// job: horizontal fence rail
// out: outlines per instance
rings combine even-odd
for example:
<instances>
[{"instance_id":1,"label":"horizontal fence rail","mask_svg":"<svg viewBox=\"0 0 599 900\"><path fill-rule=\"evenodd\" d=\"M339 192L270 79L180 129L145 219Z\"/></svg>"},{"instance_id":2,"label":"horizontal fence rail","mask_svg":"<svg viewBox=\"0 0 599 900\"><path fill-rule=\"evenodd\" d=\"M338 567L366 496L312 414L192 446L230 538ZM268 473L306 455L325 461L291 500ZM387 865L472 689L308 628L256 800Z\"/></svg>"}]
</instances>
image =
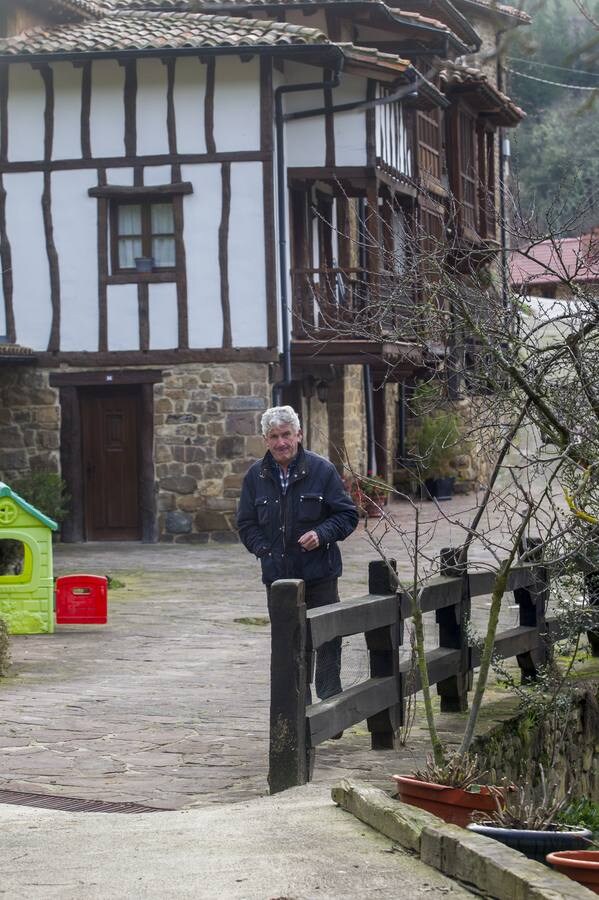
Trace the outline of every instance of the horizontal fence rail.
<instances>
[{"instance_id":1,"label":"horizontal fence rail","mask_svg":"<svg viewBox=\"0 0 599 900\"><path fill-rule=\"evenodd\" d=\"M306 611L303 581L284 580L273 583L271 597L272 646L269 782L271 794L310 781L315 746L366 719L373 749L393 749L397 731L402 723L406 697L421 690L420 676L410 660L399 663L399 649L403 642L404 621L412 617L412 597L409 592L395 591L392 571L396 561L374 561L369 564L369 593L362 597ZM473 671L480 661L480 649L468 644L467 627L473 598L492 594L495 577L494 572L469 571L465 565L457 566L457 550L442 550L440 575L427 581L418 592L421 612L435 612L439 635L437 647L426 652L429 683L437 686L443 712L465 711L468 707L468 691L472 688ZM538 668L548 660L552 645L562 637L557 620L545 618L549 597L549 579L546 567L534 561L516 565L511 569L506 591L512 591L519 610L519 625L496 634L494 653L504 659L516 657L524 682L536 679ZM309 688L315 652L329 640L364 633L369 659L369 679L317 704L309 704ZM594 633L588 635L594 655L599 655L599 641ZM599 578L594 593L593 602L599 602Z\"/></svg>"}]
</instances>

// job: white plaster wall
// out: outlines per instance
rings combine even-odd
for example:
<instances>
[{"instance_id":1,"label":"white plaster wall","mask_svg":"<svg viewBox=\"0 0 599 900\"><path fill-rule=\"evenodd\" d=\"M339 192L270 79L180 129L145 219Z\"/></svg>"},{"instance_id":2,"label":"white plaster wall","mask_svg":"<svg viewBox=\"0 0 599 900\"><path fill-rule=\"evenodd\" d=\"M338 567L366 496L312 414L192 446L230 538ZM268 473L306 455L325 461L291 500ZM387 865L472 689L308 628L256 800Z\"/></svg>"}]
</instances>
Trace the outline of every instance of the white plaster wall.
<instances>
[{"instance_id":1,"label":"white plaster wall","mask_svg":"<svg viewBox=\"0 0 599 900\"><path fill-rule=\"evenodd\" d=\"M324 166L326 151L324 115L286 123L286 167ZM288 113L311 108L324 106L324 90L316 90L284 95L284 111ZM309 66L285 62L285 82L290 84L319 81L324 77L322 70Z\"/></svg>"},{"instance_id":2,"label":"white plaster wall","mask_svg":"<svg viewBox=\"0 0 599 900\"><path fill-rule=\"evenodd\" d=\"M17 342L38 351L47 351L52 316L49 269L41 204L43 189L43 175L39 173L5 174L7 232L12 254L13 298Z\"/></svg>"},{"instance_id":3,"label":"white plaster wall","mask_svg":"<svg viewBox=\"0 0 599 900\"><path fill-rule=\"evenodd\" d=\"M167 128L167 69L160 59L138 59L137 66L137 151L138 155L168 154L169 150Z\"/></svg>"},{"instance_id":4,"label":"white plaster wall","mask_svg":"<svg viewBox=\"0 0 599 900\"><path fill-rule=\"evenodd\" d=\"M176 349L178 345L178 321L176 284L172 283L149 284L149 330L150 334L149 345L151 350L164 349Z\"/></svg>"},{"instance_id":5,"label":"white plaster wall","mask_svg":"<svg viewBox=\"0 0 599 900\"><path fill-rule=\"evenodd\" d=\"M366 150L366 115L364 111L335 112L334 119L335 147L335 160L337 166L365 166L367 161ZM333 90L333 104L338 105L358 101L364 101L366 97L366 79L342 74L341 84Z\"/></svg>"},{"instance_id":6,"label":"white plaster wall","mask_svg":"<svg viewBox=\"0 0 599 900\"><path fill-rule=\"evenodd\" d=\"M60 350L65 351L98 351L98 266L97 237L97 200L88 197L88 189L97 183L96 173L87 169L52 173L52 211L55 243L59 259L61 302Z\"/></svg>"},{"instance_id":7,"label":"white plaster wall","mask_svg":"<svg viewBox=\"0 0 599 900\"><path fill-rule=\"evenodd\" d=\"M202 63L196 58L179 58L176 63L174 95L175 114L177 137L177 145L179 153L206 153L204 123L204 105L206 74L206 65Z\"/></svg>"},{"instance_id":8,"label":"white plaster wall","mask_svg":"<svg viewBox=\"0 0 599 900\"><path fill-rule=\"evenodd\" d=\"M140 349L139 335L138 293L136 284L127 284L123 285L108 285L107 292L108 350L115 351L136 350Z\"/></svg>"},{"instance_id":9,"label":"white plaster wall","mask_svg":"<svg viewBox=\"0 0 599 900\"><path fill-rule=\"evenodd\" d=\"M44 85L39 71L26 64L14 64L9 67L9 87L7 117L8 121L8 160L12 162L27 160L41 160L44 156L44 127L45 93Z\"/></svg>"},{"instance_id":10,"label":"white plaster wall","mask_svg":"<svg viewBox=\"0 0 599 900\"><path fill-rule=\"evenodd\" d=\"M255 162L235 164L231 165L231 208L228 251L230 300L233 346L267 346L267 331L264 233L263 187L262 164Z\"/></svg>"},{"instance_id":11,"label":"white plaster wall","mask_svg":"<svg viewBox=\"0 0 599 900\"><path fill-rule=\"evenodd\" d=\"M82 69L65 62L52 65L54 84L54 122L53 159L76 159L81 157L81 101Z\"/></svg>"},{"instance_id":12,"label":"white plaster wall","mask_svg":"<svg viewBox=\"0 0 599 900\"><path fill-rule=\"evenodd\" d=\"M184 198L184 237L187 267L189 339L191 348L222 347L223 323L221 301L220 274L218 251L218 231L221 219L222 199L221 166L216 164L182 166L182 179L193 183L194 193Z\"/></svg>"},{"instance_id":13,"label":"white plaster wall","mask_svg":"<svg viewBox=\"0 0 599 900\"><path fill-rule=\"evenodd\" d=\"M111 168L106 170L106 174L107 184L111 185L130 186L134 184L134 169L131 167L120 167L116 168Z\"/></svg>"},{"instance_id":14,"label":"white plaster wall","mask_svg":"<svg viewBox=\"0 0 599 900\"><path fill-rule=\"evenodd\" d=\"M124 69L115 60L99 60L92 63L92 82L90 120L90 127L92 155L96 157L112 157L123 156L125 151L124 144L125 121L124 110Z\"/></svg>"},{"instance_id":15,"label":"white plaster wall","mask_svg":"<svg viewBox=\"0 0 599 900\"><path fill-rule=\"evenodd\" d=\"M170 165L164 166L150 166L144 167L143 176L143 182L145 186L170 184L172 180L172 170Z\"/></svg>"},{"instance_id":16,"label":"white plaster wall","mask_svg":"<svg viewBox=\"0 0 599 900\"><path fill-rule=\"evenodd\" d=\"M5 295L4 296L3 281L0 275L0 336L5 336L7 331L6 320Z\"/></svg>"},{"instance_id":17,"label":"white plaster wall","mask_svg":"<svg viewBox=\"0 0 599 900\"><path fill-rule=\"evenodd\" d=\"M244 63L237 57L226 56L216 59L215 74L214 129L215 144L217 152L223 152L241 150L258 150L260 146L260 84L259 59L256 55L251 61Z\"/></svg>"}]
</instances>

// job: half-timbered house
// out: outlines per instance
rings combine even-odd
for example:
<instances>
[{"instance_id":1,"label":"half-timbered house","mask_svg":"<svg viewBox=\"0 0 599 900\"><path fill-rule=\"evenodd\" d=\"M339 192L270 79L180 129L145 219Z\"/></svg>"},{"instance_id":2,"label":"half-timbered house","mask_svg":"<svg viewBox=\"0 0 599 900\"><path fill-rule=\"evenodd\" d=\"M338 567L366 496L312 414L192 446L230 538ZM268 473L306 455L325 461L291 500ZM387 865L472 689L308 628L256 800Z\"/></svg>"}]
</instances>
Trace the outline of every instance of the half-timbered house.
<instances>
[{"instance_id":1,"label":"half-timbered house","mask_svg":"<svg viewBox=\"0 0 599 900\"><path fill-rule=\"evenodd\" d=\"M496 195L495 128L516 123L521 115L488 78L456 64L481 45L466 15L446 0L398 9L374 0L224 4L194 0L15 0L6 4L0 42L0 259L3 267L0 319L0 470L5 482L33 467L61 471L73 501L62 535L67 540L141 539L192 542L233 539L232 521L241 478L250 460L262 453L257 419L272 398L292 401L302 412L307 445L361 471L376 468L389 478L397 441L399 384L421 363L417 353L383 317L368 334L350 327L361 309L393 283L411 222L443 241L451 190L457 194L465 240L492 242L497 236L491 201ZM451 162L453 130L466 164Z\"/></svg>"}]
</instances>

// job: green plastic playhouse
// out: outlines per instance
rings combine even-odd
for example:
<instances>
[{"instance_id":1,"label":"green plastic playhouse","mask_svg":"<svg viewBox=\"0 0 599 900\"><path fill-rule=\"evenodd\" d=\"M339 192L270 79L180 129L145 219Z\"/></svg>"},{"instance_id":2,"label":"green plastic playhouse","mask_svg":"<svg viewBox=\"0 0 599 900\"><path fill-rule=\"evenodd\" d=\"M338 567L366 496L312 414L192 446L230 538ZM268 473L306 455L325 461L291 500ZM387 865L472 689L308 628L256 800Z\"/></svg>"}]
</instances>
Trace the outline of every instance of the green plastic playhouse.
<instances>
[{"instance_id":1,"label":"green plastic playhouse","mask_svg":"<svg viewBox=\"0 0 599 900\"><path fill-rule=\"evenodd\" d=\"M0 540L13 540L23 544L23 555L20 574L0 575L0 616L6 621L10 633L17 634L49 633L54 631L52 532L58 528L57 523L42 513L10 489L8 485L0 481Z\"/></svg>"}]
</instances>

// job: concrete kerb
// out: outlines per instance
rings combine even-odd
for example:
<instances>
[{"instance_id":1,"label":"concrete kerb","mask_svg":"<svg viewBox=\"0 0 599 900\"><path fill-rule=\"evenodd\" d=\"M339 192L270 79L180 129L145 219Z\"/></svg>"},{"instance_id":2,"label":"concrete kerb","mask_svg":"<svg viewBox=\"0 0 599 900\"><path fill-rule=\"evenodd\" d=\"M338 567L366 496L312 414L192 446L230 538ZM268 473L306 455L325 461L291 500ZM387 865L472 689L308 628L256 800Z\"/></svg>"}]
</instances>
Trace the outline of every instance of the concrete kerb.
<instances>
[{"instance_id":1,"label":"concrete kerb","mask_svg":"<svg viewBox=\"0 0 599 900\"><path fill-rule=\"evenodd\" d=\"M520 853L493 840L470 832L457 826L448 824L430 813L397 801L381 790L350 779L342 779L332 790L332 800L341 807L403 847L417 853L423 862L468 887L472 887L495 900L583 900L597 896L579 884L537 862L528 859Z\"/></svg>"}]
</instances>

